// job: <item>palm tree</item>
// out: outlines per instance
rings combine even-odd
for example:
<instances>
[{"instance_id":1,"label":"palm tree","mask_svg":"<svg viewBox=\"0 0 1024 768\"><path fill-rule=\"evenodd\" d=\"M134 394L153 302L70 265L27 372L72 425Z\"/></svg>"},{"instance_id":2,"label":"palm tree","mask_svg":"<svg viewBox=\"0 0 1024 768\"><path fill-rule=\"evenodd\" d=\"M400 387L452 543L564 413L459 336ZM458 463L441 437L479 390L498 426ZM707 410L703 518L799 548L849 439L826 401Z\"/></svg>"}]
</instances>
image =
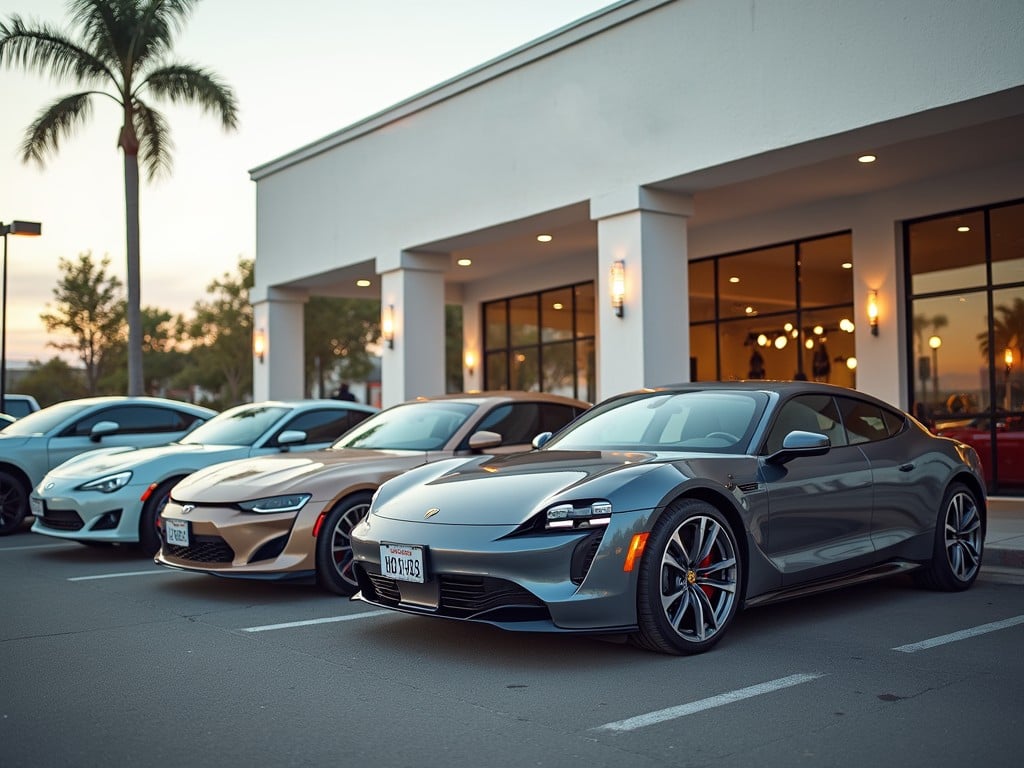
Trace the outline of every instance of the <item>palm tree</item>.
<instances>
[{"instance_id":1,"label":"palm tree","mask_svg":"<svg viewBox=\"0 0 1024 768\"><path fill-rule=\"evenodd\" d=\"M140 289L139 182L140 158L150 181L171 169L171 145L167 122L149 98L177 103L191 103L218 117L225 131L237 127L237 107L233 91L209 70L169 60L174 35L180 32L198 0L70 0L68 7L79 40L51 25L31 25L15 14L6 23L0 22L0 65L15 66L73 84L83 90L61 97L42 110L26 131L21 150L23 160L43 164L47 155L58 151L60 143L91 116L94 97L107 97L118 105L123 120L116 143L123 152L124 167L127 257L128 395L144 394L142 363L143 336Z\"/></svg>"}]
</instances>

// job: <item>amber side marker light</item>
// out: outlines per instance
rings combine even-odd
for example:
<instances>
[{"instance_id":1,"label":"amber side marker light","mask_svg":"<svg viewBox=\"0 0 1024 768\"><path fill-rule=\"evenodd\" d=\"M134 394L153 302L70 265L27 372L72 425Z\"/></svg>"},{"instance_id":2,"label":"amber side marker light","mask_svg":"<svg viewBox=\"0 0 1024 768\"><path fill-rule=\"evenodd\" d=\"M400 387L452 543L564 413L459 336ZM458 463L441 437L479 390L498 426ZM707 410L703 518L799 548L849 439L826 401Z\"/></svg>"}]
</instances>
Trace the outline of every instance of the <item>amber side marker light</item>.
<instances>
[{"instance_id":1,"label":"amber side marker light","mask_svg":"<svg viewBox=\"0 0 1024 768\"><path fill-rule=\"evenodd\" d=\"M623 568L624 572L631 572L643 553L649 533L643 532L633 536L629 545Z\"/></svg>"}]
</instances>

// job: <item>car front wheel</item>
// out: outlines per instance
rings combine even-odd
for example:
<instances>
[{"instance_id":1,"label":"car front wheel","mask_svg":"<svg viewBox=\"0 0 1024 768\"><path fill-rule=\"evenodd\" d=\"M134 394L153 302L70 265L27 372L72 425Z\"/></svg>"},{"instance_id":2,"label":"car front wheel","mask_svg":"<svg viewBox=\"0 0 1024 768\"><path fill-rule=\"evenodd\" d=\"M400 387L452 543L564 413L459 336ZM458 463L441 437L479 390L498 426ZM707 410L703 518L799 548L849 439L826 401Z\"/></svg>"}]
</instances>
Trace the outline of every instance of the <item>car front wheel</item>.
<instances>
[{"instance_id":1,"label":"car front wheel","mask_svg":"<svg viewBox=\"0 0 1024 768\"><path fill-rule=\"evenodd\" d=\"M945 591L962 591L971 586L980 571L983 547L983 527L980 507L976 496L967 486L955 482L947 491L940 506L937 521L932 559L916 572L918 582L927 588Z\"/></svg>"},{"instance_id":2,"label":"car front wheel","mask_svg":"<svg viewBox=\"0 0 1024 768\"><path fill-rule=\"evenodd\" d=\"M353 569L353 555L351 541L351 534L353 527L364 518L369 510L372 496L369 492L362 492L343 499L334 506L323 521L316 543L316 565L318 582L327 589L337 594L346 596L354 594L358 588Z\"/></svg>"},{"instance_id":3,"label":"car front wheel","mask_svg":"<svg viewBox=\"0 0 1024 768\"><path fill-rule=\"evenodd\" d=\"M6 535L14 533L18 530L28 513L29 502L27 490L17 477L6 472L0 472L0 535Z\"/></svg>"},{"instance_id":4,"label":"car front wheel","mask_svg":"<svg viewBox=\"0 0 1024 768\"><path fill-rule=\"evenodd\" d=\"M159 525L160 515L169 499L171 489L183 478L177 477L163 481L150 495L142 507L139 522L139 544L144 553L148 555L154 555L161 549L161 539Z\"/></svg>"},{"instance_id":5,"label":"car front wheel","mask_svg":"<svg viewBox=\"0 0 1024 768\"><path fill-rule=\"evenodd\" d=\"M704 652L717 643L728 629L740 605L741 565L734 532L726 519L712 504L694 499L683 499L672 504L655 524L647 540L638 577L637 607L639 631L633 638L640 647L671 654L686 655Z\"/></svg>"}]
</instances>

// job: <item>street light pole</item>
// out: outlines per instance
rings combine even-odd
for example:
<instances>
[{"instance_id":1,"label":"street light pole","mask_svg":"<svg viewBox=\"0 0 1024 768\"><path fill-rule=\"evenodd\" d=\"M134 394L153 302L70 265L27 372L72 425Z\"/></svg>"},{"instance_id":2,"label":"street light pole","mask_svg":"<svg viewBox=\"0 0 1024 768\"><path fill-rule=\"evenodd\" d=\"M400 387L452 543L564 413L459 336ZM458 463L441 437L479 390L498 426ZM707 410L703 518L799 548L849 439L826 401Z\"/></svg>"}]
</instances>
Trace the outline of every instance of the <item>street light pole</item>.
<instances>
[{"instance_id":1,"label":"street light pole","mask_svg":"<svg viewBox=\"0 0 1024 768\"><path fill-rule=\"evenodd\" d=\"M15 220L8 224L0 223L0 232L3 238L3 256L0 295L2 302L2 309L0 309L0 413L6 413L6 332L7 300L7 238L9 234L25 236L41 236L41 224L37 222L31 222Z\"/></svg>"}]
</instances>

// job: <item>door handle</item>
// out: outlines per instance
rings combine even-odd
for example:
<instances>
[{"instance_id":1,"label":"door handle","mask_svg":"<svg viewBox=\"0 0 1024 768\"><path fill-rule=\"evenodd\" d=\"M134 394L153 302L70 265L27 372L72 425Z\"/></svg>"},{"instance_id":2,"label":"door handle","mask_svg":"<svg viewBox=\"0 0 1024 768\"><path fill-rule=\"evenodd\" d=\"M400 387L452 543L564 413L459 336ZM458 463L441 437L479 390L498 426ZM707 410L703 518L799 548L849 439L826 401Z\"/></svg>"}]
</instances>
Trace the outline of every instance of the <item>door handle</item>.
<instances>
[{"instance_id":1,"label":"door handle","mask_svg":"<svg viewBox=\"0 0 1024 768\"><path fill-rule=\"evenodd\" d=\"M899 466L899 471L904 472L909 472L914 469L915 465L914 463L906 463Z\"/></svg>"}]
</instances>

